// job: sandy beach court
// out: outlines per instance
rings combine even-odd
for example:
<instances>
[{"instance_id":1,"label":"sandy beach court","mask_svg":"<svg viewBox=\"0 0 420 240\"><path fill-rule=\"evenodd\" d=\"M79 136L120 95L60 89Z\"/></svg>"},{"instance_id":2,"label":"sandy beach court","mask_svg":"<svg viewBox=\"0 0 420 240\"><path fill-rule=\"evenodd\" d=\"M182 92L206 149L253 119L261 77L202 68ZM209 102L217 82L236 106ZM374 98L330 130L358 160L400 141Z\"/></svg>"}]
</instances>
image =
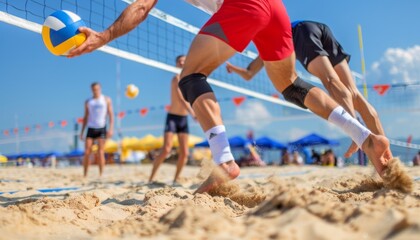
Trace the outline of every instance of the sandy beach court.
<instances>
[{"instance_id":1,"label":"sandy beach court","mask_svg":"<svg viewBox=\"0 0 420 240\"><path fill-rule=\"evenodd\" d=\"M384 189L383 184L374 173L372 168L360 167L349 167L341 169L324 167L281 167L247 168L243 169L240 178L220 188L217 192L218 196L204 194L192 195L195 189L208 172L201 170L197 167L186 167L180 184L172 187L171 180L175 166L165 164L156 178L161 181L153 184L146 184L151 165L125 166L107 166L103 179L98 179L97 167L91 167L89 179L81 179L82 168L51 169L5 168L0 169L0 227L1 233L0 239L137 239L141 237L147 239L415 239L420 239L420 180L415 181L414 190L410 195L396 191ZM420 176L420 168L408 168L410 176L416 179Z\"/></svg>"}]
</instances>

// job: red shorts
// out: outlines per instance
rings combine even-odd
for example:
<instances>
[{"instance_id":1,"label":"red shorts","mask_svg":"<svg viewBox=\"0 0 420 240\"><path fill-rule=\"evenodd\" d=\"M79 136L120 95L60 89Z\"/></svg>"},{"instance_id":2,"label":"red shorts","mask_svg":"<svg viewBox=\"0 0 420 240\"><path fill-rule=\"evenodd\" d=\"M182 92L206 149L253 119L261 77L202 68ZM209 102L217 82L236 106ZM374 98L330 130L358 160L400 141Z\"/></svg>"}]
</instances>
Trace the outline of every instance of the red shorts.
<instances>
[{"instance_id":1,"label":"red shorts","mask_svg":"<svg viewBox=\"0 0 420 240\"><path fill-rule=\"evenodd\" d=\"M220 8L201 29L200 34L204 34L213 36L225 42L237 51L242 52L252 40L254 42L259 52L261 58L266 61L272 61L281 60L291 55L294 50L292 35L291 24L286 10L281 0L224 0L224 4Z\"/></svg>"}]
</instances>

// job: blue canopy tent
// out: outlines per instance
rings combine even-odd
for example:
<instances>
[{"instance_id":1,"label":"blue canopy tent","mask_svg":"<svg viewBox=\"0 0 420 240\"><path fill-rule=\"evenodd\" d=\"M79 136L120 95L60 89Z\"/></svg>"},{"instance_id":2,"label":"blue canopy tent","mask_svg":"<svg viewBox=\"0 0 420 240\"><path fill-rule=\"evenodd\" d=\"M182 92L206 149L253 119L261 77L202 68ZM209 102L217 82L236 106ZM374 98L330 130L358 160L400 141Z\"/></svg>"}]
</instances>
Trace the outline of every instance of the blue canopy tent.
<instances>
[{"instance_id":1,"label":"blue canopy tent","mask_svg":"<svg viewBox=\"0 0 420 240\"><path fill-rule=\"evenodd\" d=\"M313 133L312 133L293 142L291 142L290 141L289 146L296 147L307 147L312 146L323 145L338 146L339 144L339 142L335 140L328 139L320 135Z\"/></svg>"},{"instance_id":2,"label":"blue canopy tent","mask_svg":"<svg viewBox=\"0 0 420 240\"><path fill-rule=\"evenodd\" d=\"M259 138L255 141L256 145L261 148L274 149L287 149L287 145L286 145L282 143L265 136Z\"/></svg>"},{"instance_id":3,"label":"blue canopy tent","mask_svg":"<svg viewBox=\"0 0 420 240\"><path fill-rule=\"evenodd\" d=\"M74 150L70 152L66 154L65 153L65 157L69 158L73 158L80 157L84 156L84 151L78 150Z\"/></svg>"},{"instance_id":4,"label":"blue canopy tent","mask_svg":"<svg viewBox=\"0 0 420 240\"><path fill-rule=\"evenodd\" d=\"M246 139L239 136L235 136L228 139L231 148L241 148L245 147L245 145L249 143ZM199 143L194 146L196 147L209 147L209 145L208 141L204 141L204 142Z\"/></svg>"}]
</instances>

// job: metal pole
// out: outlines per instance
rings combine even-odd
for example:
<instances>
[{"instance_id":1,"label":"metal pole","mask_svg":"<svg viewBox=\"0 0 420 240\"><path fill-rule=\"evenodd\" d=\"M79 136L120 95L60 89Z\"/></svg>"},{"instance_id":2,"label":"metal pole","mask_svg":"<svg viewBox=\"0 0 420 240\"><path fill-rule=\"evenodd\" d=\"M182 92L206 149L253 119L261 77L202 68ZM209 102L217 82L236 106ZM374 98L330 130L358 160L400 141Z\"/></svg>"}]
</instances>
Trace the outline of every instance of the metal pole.
<instances>
[{"instance_id":1,"label":"metal pole","mask_svg":"<svg viewBox=\"0 0 420 240\"><path fill-rule=\"evenodd\" d=\"M118 57L116 60L116 92L117 90L116 97L116 102L117 116L116 120L117 126L117 140L120 140L121 136L122 138L121 125L121 118L118 117L119 112L120 114L121 108L121 83L120 70L121 72L120 60Z\"/></svg>"},{"instance_id":2,"label":"metal pole","mask_svg":"<svg viewBox=\"0 0 420 240\"><path fill-rule=\"evenodd\" d=\"M74 126L74 149L72 150L76 150L78 149L79 137L78 131L79 129L79 124L76 122Z\"/></svg>"},{"instance_id":3,"label":"metal pole","mask_svg":"<svg viewBox=\"0 0 420 240\"><path fill-rule=\"evenodd\" d=\"M18 130L15 134L16 138L16 153L19 154L20 154L20 143L19 132ZM19 130L17 129L19 129L18 118L17 114L15 114L15 129Z\"/></svg>"}]
</instances>

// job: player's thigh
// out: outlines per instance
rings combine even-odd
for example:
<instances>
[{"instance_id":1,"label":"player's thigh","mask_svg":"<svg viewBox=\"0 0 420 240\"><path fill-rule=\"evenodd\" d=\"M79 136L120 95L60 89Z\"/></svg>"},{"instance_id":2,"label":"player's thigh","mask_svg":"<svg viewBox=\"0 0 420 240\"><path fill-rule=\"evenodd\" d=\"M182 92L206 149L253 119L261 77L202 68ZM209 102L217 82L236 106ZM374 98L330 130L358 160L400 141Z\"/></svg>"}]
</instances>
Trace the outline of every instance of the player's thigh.
<instances>
[{"instance_id":1,"label":"player's thigh","mask_svg":"<svg viewBox=\"0 0 420 240\"><path fill-rule=\"evenodd\" d=\"M221 64L234 55L236 51L242 52L255 36L269 21L269 15L267 11L267 7L258 0L249 0L245 1L239 0L230 0L224 2L222 6L209 20L203 27L193 41L189 50L181 77L189 75L193 73L200 73L208 75Z\"/></svg>"},{"instance_id":2,"label":"player's thigh","mask_svg":"<svg viewBox=\"0 0 420 240\"><path fill-rule=\"evenodd\" d=\"M286 58L282 60L276 61L264 61L264 65L266 69L268 75L270 79L275 87L279 92L283 92L286 88L292 84L297 77L295 69L295 57L294 53Z\"/></svg>"},{"instance_id":3,"label":"player's thigh","mask_svg":"<svg viewBox=\"0 0 420 240\"><path fill-rule=\"evenodd\" d=\"M181 75L181 77L184 77L194 73L201 73L207 76L214 70L228 59L235 54L235 50L227 44L221 40L215 37L208 35L200 34L196 36L191 45L188 53L186 59Z\"/></svg>"},{"instance_id":4,"label":"player's thigh","mask_svg":"<svg viewBox=\"0 0 420 240\"><path fill-rule=\"evenodd\" d=\"M164 141L163 146L165 150L170 151L171 147L172 149L173 143L173 139L174 133L170 131L168 131L164 133Z\"/></svg>"},{"instance_id":5,"label":"player's thigh","mask_svg":"<svg viewBox=\"0 0 420 240\"><path fill-rule=\"evenodd\" d=\"M320 55L315 58L311 61L309 62L308 67L308 71L313 75L317 77L323 82L324 86L326 85L328 80L336 79L337 80L339 78L332 65L328 57L326 56Z\"/></svg>"},{"instance_id":6,"label":"player's thigh","mask_svg":"<svg viewBox=\"0 0 420 240\"><path fill-rule=\"evenodd\" d=\"M105 138L98 138L97 140L98 146L98 150L100 151L104 151L106 140Z\"/></svg>"},{"instance_id":7,"label":"player's thigh","mask_svg":"<svg viewBox=\"0 0 420 240\"><path fill-rule=\"evenodd\" d=\"M178 133L177 135L179 144L179 148L180 152L186 155L187 153L188 155L188 144L189 134L187 133Z\"/></svg>"},{"instance_id":8,"label":"player's thigh","mask_svg":"<svg viewBox=\"0 0 420 240\"><path fill-rule=\"evenodd\" d=\"M359 92L356 85L352 74L350 68L346 59L345 59L333 67L335 71L338 75L341 81L352 94L354 98Z\"/></svg>"},{"instance_id":9,"label":"player's thigh","mask_svg":"<svg viewBox=\"0 0 420 240\"><path fill-rule=\"evenodd\" d=\"M85 154L87 154L91 153L91 149L93 144L93 139L91 138L86 138L85 143Z\"/></svg>"}]
</instances>

